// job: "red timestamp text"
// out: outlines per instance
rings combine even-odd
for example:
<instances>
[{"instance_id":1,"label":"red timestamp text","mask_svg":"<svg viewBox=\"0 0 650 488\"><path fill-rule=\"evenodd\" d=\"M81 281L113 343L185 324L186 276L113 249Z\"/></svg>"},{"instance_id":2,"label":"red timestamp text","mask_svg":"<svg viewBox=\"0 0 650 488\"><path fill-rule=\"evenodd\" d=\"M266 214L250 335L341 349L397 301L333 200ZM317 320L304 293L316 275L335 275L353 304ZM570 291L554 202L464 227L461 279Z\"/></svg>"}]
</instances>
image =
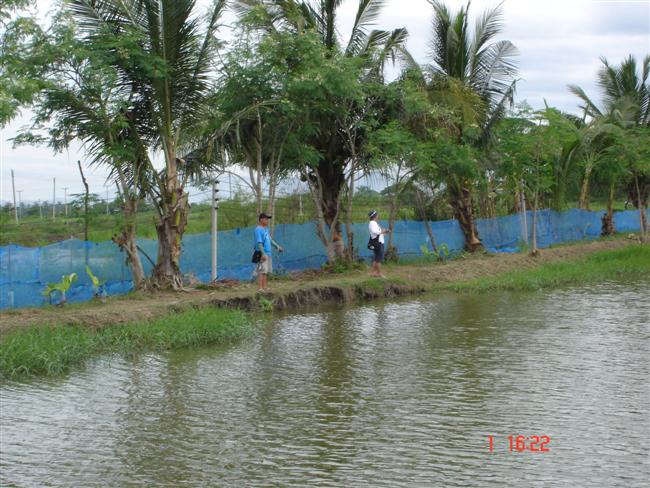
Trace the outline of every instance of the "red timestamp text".
<instances>
[{"instance_id":1,"label":"red timestamp text","mask_svg":"<svg viewBox=\"0 0 650 488\"><path fill-rule=\"evenodd\" d=\"M551 440L549 436L544 435L540 436L534 435L530 436L516 435L518 436L511 435L507 437L508 443L507 445L510 452L522 452L526 451L533 452L550 452L550 444ZM495 446L495 439L493 435L488 435L489 451L493 453Z\"/></svg>"}]
</instances>

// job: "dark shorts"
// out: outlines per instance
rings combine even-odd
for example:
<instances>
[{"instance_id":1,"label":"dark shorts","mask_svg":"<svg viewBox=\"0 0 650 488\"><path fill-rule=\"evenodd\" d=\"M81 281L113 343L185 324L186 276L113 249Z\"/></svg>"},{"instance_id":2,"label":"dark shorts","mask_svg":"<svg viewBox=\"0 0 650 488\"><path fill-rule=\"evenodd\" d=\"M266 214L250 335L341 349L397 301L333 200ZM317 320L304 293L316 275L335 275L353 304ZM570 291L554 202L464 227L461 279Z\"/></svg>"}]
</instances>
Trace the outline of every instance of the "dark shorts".
<instances>
[{"instance_id":1,"label":"dark shorts","mask_svg":"<svg viewBox=\"0 0 650 488\"><path fill-rule=\"evenodd\" d=\"M373 252L374 252L374 256L373 261L375 262L382 263L384 259L384 244L380 243L378 243L380 244L375 246Z\"/></svg>"}]
</instances>

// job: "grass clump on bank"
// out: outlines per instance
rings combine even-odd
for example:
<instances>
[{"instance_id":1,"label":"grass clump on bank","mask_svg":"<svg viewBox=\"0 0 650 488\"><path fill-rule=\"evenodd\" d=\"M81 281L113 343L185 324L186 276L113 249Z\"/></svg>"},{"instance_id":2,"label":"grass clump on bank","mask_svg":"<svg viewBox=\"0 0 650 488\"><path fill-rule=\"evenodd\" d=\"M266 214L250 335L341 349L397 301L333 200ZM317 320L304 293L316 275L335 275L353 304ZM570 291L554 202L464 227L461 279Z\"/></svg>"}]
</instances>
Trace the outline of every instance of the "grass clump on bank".
<instances>
[{"instance_id":1,"label":"grass clump on bank","mask_svg":"<svg viewBox=\"0 0 650 488\"><path fill-rule=\"evenodd\" d=\"M227 310L207 308L165 316L148 322L140 322L119 326L115 326L94 330L81 326L61 326L47 327L37 326L17 330L6 335L0 343L0 379L5 380L28 376L49 375L57 375L69 371L71 367L81 364L91 356L102 353L126 353L143 350L161 351L202 345L224 343L249 335L253 329L251 321L244 313L236 310Z\"/></svg>"},{"instance_id":2,"label":"grass clump on bank","mask_svg":"<svg viewBox=\"0 0 650 488\"><path fill-rule=\"evenodd\" d=\"M471 292L478 293L503 290L508 291L532 291L566 285L588 283L608 279L615 279L619 278L634 279L645 277L650 277L650 245L634 245L620 249L593 253L578 261L550 263L528 270L513 271L490 277L481 278L461 283L454 283L442 285L436 289L446 289L461 292Z\"/></svg>"}]
</instances>

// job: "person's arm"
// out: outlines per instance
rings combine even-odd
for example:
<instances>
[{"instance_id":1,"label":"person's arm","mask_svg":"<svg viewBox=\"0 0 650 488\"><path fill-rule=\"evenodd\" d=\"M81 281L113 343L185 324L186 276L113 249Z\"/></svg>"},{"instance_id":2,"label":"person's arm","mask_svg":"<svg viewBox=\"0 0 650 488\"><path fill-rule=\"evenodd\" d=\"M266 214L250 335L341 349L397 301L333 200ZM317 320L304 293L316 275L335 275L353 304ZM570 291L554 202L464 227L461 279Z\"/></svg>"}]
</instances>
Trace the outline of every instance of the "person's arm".
<instances>
[{"instance_id":1,"label":"person's arm","mask_svg":"<svg viewBox=\"0 0 650 488\"><path fill-rule=\"evenodd\" d=\"M261 254L262 261L266 260L266 255L264 250L263 235L262 233L258 232L257 228L256 230L256 235L255 233L256 239L256 244L255 249L262 253Z\"/></svg>"},{"instance_id":2,"label":"person's arm","mask_svg":"<svg viewBox=\"0 0 650 488\"><path fill-rule=\"evenodd\" d=\"M282 245L281 247L276 241L271 238L271 242L272 246L275 246L278 251L281 252L283 251Z\"/></svg>"}]
</instances>

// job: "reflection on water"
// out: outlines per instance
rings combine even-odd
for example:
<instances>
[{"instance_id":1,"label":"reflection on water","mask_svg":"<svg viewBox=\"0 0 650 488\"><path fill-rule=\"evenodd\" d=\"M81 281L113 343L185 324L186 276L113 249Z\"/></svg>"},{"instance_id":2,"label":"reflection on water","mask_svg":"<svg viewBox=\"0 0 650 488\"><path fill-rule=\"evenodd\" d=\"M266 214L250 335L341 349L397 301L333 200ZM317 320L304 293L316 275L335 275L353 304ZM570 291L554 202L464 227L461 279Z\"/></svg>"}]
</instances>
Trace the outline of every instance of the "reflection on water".
<instances>
[{"instance_id":1,"label":"reflection on water","mask_svg":"<svg viewBox=\"0 0 650 488\"><path fill-rule=\"evenodd\" d=\"M237 345L127 358L102 358L64 379L3 386L0 484L11 486L106 486L149 485L176 486L514 486L642 486L650 475L647 440L650 435L650 305L646 283L609 284L544 294L509 294L441 297L285 316L264 325L259 337ZM550 453L509 451L508 435L550 436ZM489 452L488 435L494 436L493 452Z\"/></svg>"}]
</instances>

